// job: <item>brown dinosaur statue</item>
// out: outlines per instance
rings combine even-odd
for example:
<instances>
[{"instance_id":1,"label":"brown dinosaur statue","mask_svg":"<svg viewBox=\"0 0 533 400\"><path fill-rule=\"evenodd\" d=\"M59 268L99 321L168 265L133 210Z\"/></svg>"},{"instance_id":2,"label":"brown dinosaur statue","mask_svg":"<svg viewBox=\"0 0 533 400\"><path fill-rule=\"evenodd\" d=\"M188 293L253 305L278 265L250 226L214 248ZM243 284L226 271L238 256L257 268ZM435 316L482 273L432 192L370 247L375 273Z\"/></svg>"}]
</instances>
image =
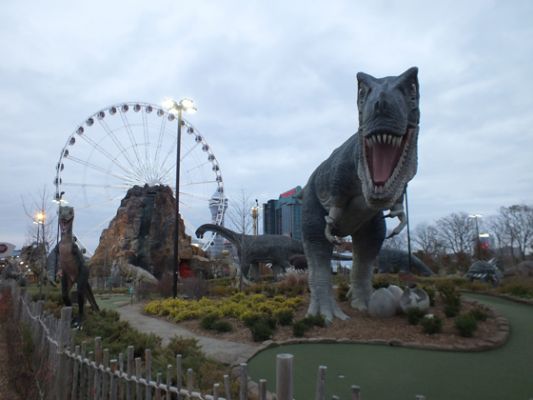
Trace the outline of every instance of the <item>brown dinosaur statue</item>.
<instances>
[{"instance_id":1,"label":"brown dinosaur statue","mask_svg":"<svg viewBox=\"0 0 533 400\"><path fill-rule=\"evenodd\" d=\"M71 207L63 206L59 208L59 222L61 233L61 239L59 243L59 268L61 272L61 284L62 298L65 306L71 306L71 302L69 294L74 283L77 283L77 291L79 312L78 323L82 323L83 317L85 299L86 297L94 311L100 311L97 304L88 281L89 275L89 271L84 262L83 256L79 248L75 243L73 232L74 209Z\"/></svg>"}]
</instances>

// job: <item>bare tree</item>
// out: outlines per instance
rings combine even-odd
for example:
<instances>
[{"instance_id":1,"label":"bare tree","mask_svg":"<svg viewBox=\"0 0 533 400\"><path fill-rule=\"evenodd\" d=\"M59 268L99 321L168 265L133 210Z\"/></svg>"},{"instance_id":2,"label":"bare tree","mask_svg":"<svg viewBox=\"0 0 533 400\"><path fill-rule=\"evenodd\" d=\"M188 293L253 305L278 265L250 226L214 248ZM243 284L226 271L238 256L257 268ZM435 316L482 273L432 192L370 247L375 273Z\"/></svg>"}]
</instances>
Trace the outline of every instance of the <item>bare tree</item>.
<instances>
[{"instance_id":1,"label":"bare tree","mask_svg":"<svg viewBox=\"0 0 533 400\"><path fill-rule=\"evenodd\" d=\"M525 260L527 250L533 246L533 206L521 204L519 205L513 205L509 207L501 207L497 218L495 224L494 228L498 229L498 233L502 238L510 246L512 251L515 247L518 249L521 260Z\"/></svg>"},{"instance_id":2,"label":"bare tree","mask_svg":"<svg viewBox=\"0 0 533 400\"><path fill-rule=\"evenodd\" d=\"M441 255L445 251L445 246L440 237L438 229L435 225L431 225L424 223L420 224L415 228L414 241L417 246L422 252L435 258Z\"/></svg>"},{"instance_id":3,"label":"bare tree","mask_svg":"<svg viewBox=\"0 0 533 400\"><path fill-rule=\"evenodd\" d=\"M229 228L234 230L239 233L247 234L251 234L253 223L251 211L255 204L255 200L243 190L241 190L240 198L233 200L230 199L228 209L225 216L226 221Z\"/></svg>"},{"instance_id":4,"label":"bare tree","mask_svg":"<svg viewBox=\"0 0 533 400\"><path fill-rule=\"evenodd\" d=\"M57 238L57 230L55 229L57 222L56 213L53 206L52 197L44 186L41 192L28 198L22 198L22 204L25 212L30 222L27 229L27 240L29 245L25 247L26 252L24 257L34 274L38 276L40 289L45 275L47 255Z\"/></svg>"},{"instance_id":5,"label":"bare tree","mask_svg":"<svg viewBox=\"0 0 533 400\"><path fill-rule=\"evenodd\" d=\"M37 242L38 237L40 243L44 243L46 251L55 244L56 238L56 230L53 228L57 225L56 211L52 202L52 197L47 190L45 186L39 194L21 198L24 211L29 220L27 231L27 242L30 244Z\"/></svg>"},{"instance_id":6,"label":"bare tree","mask_svg":"<svg viewBox=\"0 0 533 400\"><path fill-rule=\"evenodd\" d=\"M473 244L476 237L476 232L475 227L472 221L469 217L467 213L462 212L458 213L453 213L446 217L441 218L437 222L437 228L440 239L447 249L448 250L456 255L461 254L470 254L473 250Z\"/></svg>"}]
</instances>

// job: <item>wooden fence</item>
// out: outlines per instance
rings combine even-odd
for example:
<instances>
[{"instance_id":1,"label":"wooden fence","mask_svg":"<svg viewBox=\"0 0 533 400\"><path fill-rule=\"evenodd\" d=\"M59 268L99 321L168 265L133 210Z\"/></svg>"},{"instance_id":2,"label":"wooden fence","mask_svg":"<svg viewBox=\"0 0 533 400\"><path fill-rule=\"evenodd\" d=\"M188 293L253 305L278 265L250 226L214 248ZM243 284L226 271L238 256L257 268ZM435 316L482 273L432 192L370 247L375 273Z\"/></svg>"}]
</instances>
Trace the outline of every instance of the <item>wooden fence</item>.
<instances>
[{"instance_id":1,"label":"wooden fence","mask_svg":"<svg viewBox=\"0 0 533 400\"><path fill-rule=\"evenodd\" d=\"M194 373L190 368L183 374L181 354L176 355L175 366L169 364L164 374L160 372L153 375L151 349L145 349L144 361L139 357L134 358L134 347L130 346L116 358L111 359L108 349L102 349L102 341L100 337L94 338L94 351L87 351L87 342L81 345L74 345L71 325L72 307L62 307L60 320L43 311L44 301L33 302L25 291L14 284L9 284L13 299L13 318L30 329L34 348L31 361L38 372L37 377L41 399L52 400L153 400L232 400L230 375L223 375L222 384L214 383L211 394L202 394L194 389ZM238 392L238 400L293 400L293 356L289 354L278 354L276 362L276 394L267 393L267 381L261 378L258 383L251 382L247 373L247 364L243 363L237 368ZM326 366L319 366L317 378L315 400L326 400L325 387ZM350 400L360 400L360 387L352 385ZM416 400L425 400L424 396L418 395ZM333 396L332 400L341 400L339 396ZM2 281L1 286L5 287L6 283ZM175 377L175 385L171 382Z\"/></svg>"}]
</instances>

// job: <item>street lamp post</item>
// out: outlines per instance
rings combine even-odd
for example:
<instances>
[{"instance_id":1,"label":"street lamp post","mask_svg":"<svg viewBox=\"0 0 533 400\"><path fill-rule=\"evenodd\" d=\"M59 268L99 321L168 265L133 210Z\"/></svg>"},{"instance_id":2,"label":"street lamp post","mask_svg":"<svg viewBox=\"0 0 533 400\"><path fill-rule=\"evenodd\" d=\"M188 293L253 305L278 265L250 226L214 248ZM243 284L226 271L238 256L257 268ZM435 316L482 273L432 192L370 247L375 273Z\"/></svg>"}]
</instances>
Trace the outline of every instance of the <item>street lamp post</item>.
<instances>
[{"instance_id":1,"label":"street lamp post","mask_svg":"<svg viewBox=\"0 0 533 400\"><path fill-rule=\"evenodd\" d=\"M254 205L251 209L251 214L253 222L253 235L256 236L258 235L258 222L259 210L258 201L256 198L255 203L255 207Z\"/></svg>"},{"instance_id":2,"label":"street lamp post","mask_svg":"<svg viewBox=\"0 0 533 400\"><path fill-rule=\"evenodd\" d=\"M46 251L45 228L46 214L44 210L39 210L34 217L34 223L37 224L37 242L36 247L38 255L41 255L40 260L41 268L40 268L38 284L39 288L39 298L41 298L42 292L42 283L44 270L46 262ZM41 237L42 239L42 254L41 254L39 235L40 237L40 231L42 231Z\"/></svg>"},{"instance_id":3,"label":"street lamp post","mask_svg":"<svg viewBox=\"0 0 533 400\"><path fill-rule=\"evenodd\" d=\"M180 174L181 128L183 123L182 118L182 113L185 112L193 113L197 110L192 99L183 99L178 102L172 99L168 99L163 102L163 108L167 109L170 114L177 115L177 140L176 163L175 199L175 227L174 236L173 283L173 297L177 298L177 286L179 275L179 196Z\"/></svg>"},{"instance_id":4,"label":"street lamp post","mask_svg":"<svg viewBox=\"0 0 533 400\"><path fill-rule=\"evenodd\" d=\"M475 223L476 233L475 247L476 246L475 252L477 259L480 259L480 239L479 228L478 219L482 217L482 215L480 214L472 214L468 217L474 219Z\"/></svg>"}]
</instances>

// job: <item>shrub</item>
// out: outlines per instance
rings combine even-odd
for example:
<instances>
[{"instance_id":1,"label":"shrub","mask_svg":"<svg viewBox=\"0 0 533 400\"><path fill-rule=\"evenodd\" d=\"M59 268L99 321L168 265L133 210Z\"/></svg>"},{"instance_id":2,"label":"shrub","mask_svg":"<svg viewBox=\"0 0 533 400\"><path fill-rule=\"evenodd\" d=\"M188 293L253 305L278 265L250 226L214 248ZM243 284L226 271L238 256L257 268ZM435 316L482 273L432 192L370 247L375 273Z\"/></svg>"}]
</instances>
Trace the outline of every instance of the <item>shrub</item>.
<instances>
[{"instance_id":1,"label":"shrub","mask_svg":"<svg viewBox=\"0 0 533 400\"><path fill-rule=\"evenodd\" d=\"M460 294L452 283L446 282L439 285L438 290L441 298L444 304L444 312L447 317L454 317L459 314L461 307L461 299Z\"/></svg>"},{"instance_id":2,"label":"shrub","mask_svg":"<svg viewBox=\"0 0 533 400\"><path fill-rule=\"evenodd\" d=\"M484 321L488 318L488 314L487 310L484 307L478 306L477 307L473 309L468 313L477 321Z\"/></svg>"},{"instance_id":3,"label":"shrub","mask_svg":"<svg viewBox=\"0 0 533 400\"><path fill-rule=\"evenodd\" d=\"M319 315L307 316L305 318L301 320L310 328L314 326L323 327L326 325L324 317L322 315L318 314Z\"/></svg>"},{"instance_id":4,"label":"shrub","mask_svg":"<svg viewBox=\"0 0 533 400\"><path fill-rule=\"evenodd\" d=\"M278 323L282 326L286 326L291 324L293 320L293 311L287 308L283 308L285 309L280 309L276 311L274 315Z\"/></svg>"},{"instance_id":5,"label":"shrub","mask_svg":"<svg viewBox=\"0 0 533 400\"><path fill-rule=\"evenodd\" d=\"M270 326L268 321L265 319L260 319L250 328L252 335L252 337L255 342L258 342L270 339L273 334L273 330Z\"/></svg>"},{"instance_id":6,"label":"shrub","mask_svg":"<svg viewBox=\"0 0 533 400\"><path fill-rule=\"evenodd\" d=\"M219 320L214 322L212 326L212 330L217 331L215 332L222 333L229 332L233 331L233 327L230 322L221 320Z\"/></svg>"},{"instance_id":7,"label":"shrub","mask_svg":"<svg viewBox=\"0 0 533 400\"><path fill-rule=\"evenodd\" d=\"M450 318L454 317L458 315L460 311L460 305L456 304L446 304L444 307L444 312L446 316L446 317Z\"/></svg>"},{"instance_id":8,"label":"shrub","mask_svg":"<svg viewBox=\"0 0 533 400\"><path fill-rule=\"evenodd\" d=\"M432 335L433 334L440 333L442 330L442 319L432 314L428 314L421 319L420 322L421 325L424 333Z\"/></svg>"},{"instance_id":9,"label":"shrub","mask_svg":"<svg viewBox=\"0 0 533 400\"><path fill-rule=\"evenodd\" d=\"M218 315L214 314L209 314L207 315L201 319L200 324L201 328L207 330L213 330L215 324L219 319Z\"/></svg>"},{"instance_id":10,"label":"shrub","mask_svg":"<svg viewBox=\"0 0 533 400\"><path fill-rule=\"evenodd\" d=\"M470 314L465 314L458 316L455 320L455 326L459 332L460 335L464 337L472 337L474 332L477 328L477 322L475 318Z\"/></svg>"},{"instance_id":11,"label":"shrub","mask_svg":"<svg viewBox=\"0 0 533 400\"><path fill-rule=\"evenodd\" d=\"M425 315L425 312L418 308L414 307L408 309L406 315L407 313L407 319L410 325L417 325L420 321Z\"/></svg>"},{"instance_id":12,"label":"shrub","mask_svg":"<svg viewBox=\"0 0 533 400\"><path fill-rule=\"evenodd\" d=\"M253 312L245 312L241 317L241 319L245 325L249 328L253 327L256 323L258 321L262 318L263 318L263 315L259 313Z\"/></svg>"},{"instance_id":13,"label":"shrub","mask_svg":"<svg viewBox=\"0 0 533 400\"><path fill-rule=\"evenodd\" d=\"M347 295L350 288L350 286L347 282L343 281L338 284L337 289L337 300L342 302L347 301L349 300Z\"/></svg>"},{"instance_id":14,"label":"shrub","mask_svg":"<svg viewBox=\"0 0 533 400\"><path fill-rule=\"evenodd\" d=\"M303 320L299 320L293 324L293 335L296 337L303 337L309 328L310 328L308 324Z\"/></svg>"}]
</instances>

